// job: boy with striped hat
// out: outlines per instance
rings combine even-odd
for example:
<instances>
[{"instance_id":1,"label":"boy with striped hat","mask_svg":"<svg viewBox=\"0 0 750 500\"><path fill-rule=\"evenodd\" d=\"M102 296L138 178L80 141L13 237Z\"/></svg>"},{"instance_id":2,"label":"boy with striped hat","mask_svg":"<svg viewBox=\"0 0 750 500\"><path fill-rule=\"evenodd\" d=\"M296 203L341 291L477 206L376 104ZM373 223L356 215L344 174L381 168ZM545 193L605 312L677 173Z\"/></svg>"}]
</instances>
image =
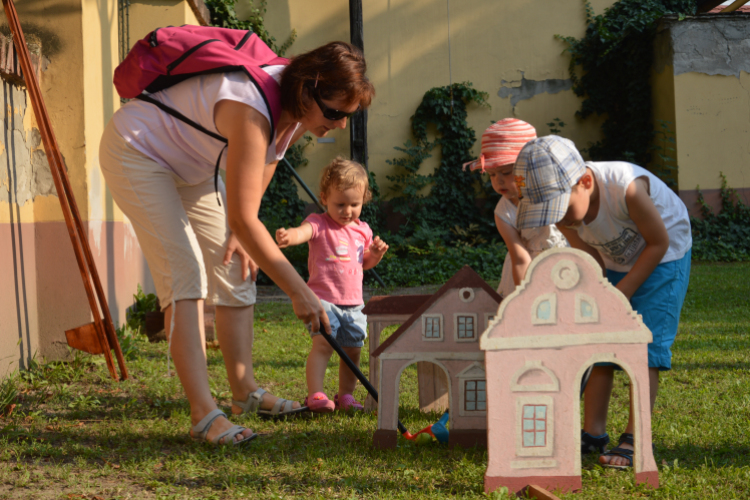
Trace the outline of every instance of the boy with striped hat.
<instances>
[{"instance_id":1,"label":"boy with striped hat","mask_svg":"<svg viewBox=\"0 0 750 500\"><path fill-rule=\"evenodd\" d=\"M567 242L558 229L552 224L544 227L519 230L516 225L516 210L519 203L519 194L513 176L513 167L519 153L526 143L536 137L536 132L533 126L526 122L513 118L507 118L497 122L485 130L482 136L481 156L476 160L465 164L464 168L469 166L471 170L478 170L489 175L494 190L502 196L494 211L495 224L508 249L502 271L501 281L497 291L502 297L507 297L522 280L532 259L548 248L567 246Z\"/></svg>"}]
</instances>

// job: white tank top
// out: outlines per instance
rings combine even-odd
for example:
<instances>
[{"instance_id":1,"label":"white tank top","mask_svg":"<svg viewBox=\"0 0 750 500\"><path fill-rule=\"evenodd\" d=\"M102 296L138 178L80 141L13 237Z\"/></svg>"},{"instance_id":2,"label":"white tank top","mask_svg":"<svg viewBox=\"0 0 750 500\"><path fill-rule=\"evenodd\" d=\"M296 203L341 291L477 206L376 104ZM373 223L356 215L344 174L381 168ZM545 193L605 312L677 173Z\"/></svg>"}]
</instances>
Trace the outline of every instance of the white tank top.
<instances>
[{"instance_id":1,"label":"white tank top","mask_svg":"<svg viewBox=\"0 0 750 500\"><path fill-rule=\"evenodd\" d=\"M112 120L119 134L136 149L177 175L189 184L196 184L213 177L217 158L226 144L213 138L159 109L153 104L137 100L132 100L120 108L114 115ZM192 78L164 90L151 95L155 98L211 131L218 134L214 120L214 107L220 100L230 100L244 103L259 111L271 122L269 112L261 94L243 71L205 75ZM266 164L282 159L292 137L299 125L288 132L276 148L276 130L266 155ZM267 73L279 82L284 66L277 65L264 68ZM226 151L222 156L220 168L226 168Z\"/></svg>"},{"instance_id":2,"label":"white tank top","mask_svg":"<svg viewBox=\"0 0 750 500\"><path fill-rule=\"evenodd\" d=\"M582 223L578 228L578 233L582 240L598 250L603 259L607 269L620 272L628 272L645 248L646 242L629 215L625 199L626 188L637 178L646 177L649 183L650 196L663 220L669 237L669 248L660 263L677 260L683 257L692 246L691 228L687 209L679 197L658 178L643 168L627 162L587 162L586 165L593 173L599 188L599 209L596 219L589 224Z\"/></svg>"}]
</instances>

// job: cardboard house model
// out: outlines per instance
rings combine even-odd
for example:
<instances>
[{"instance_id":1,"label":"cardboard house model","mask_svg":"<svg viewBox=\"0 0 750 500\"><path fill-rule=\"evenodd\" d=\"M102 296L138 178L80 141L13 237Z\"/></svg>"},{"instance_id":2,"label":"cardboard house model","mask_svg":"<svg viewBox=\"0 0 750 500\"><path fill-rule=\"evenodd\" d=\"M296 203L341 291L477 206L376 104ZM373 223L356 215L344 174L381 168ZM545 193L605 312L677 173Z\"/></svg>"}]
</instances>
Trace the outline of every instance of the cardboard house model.
<instances>
[{"instance_id":1,"label":"cardboard house model","mask_svg":"<svg viewBox=\"0 0 750 500\"><path fill-rule=\"evenodd\" d=\"M396 330L371 356L378 358L380 376L379 381L378 428L373 439L376 447L396 448L400 377L405 367L418 362L430 362L443 372L448 383L448 396L450 415L449 446L486 446L487 402L485 380L484 354L479 347L479 336L487 327L497 311L501 298L481 277L468 266L464 266Z\"/></svg>"},{"instance_id":2,"label":"cardboard house model","mask_svg":"<svg viewBox=\"0 0 750 500\"><path fill-rule=\"evenodd\" d=\"M488 424L488 465L485 477L485 491L490 492L503 485L516 492L533 483L547 489L577 490L581 488L580 435L581 431L580 392L582 378L587 368L597 362L612 362L620 366L630 378L635 422L635 445L634 466L636 481L658 487L658 473L652 452L647 347L653 336L624 296L603 277L601 268L591 256L579 250L565 248L547 250L533 261L522 284L504 300L490 326L481 336L480 347L485 352Z\"/></svg>"}]
</instances>

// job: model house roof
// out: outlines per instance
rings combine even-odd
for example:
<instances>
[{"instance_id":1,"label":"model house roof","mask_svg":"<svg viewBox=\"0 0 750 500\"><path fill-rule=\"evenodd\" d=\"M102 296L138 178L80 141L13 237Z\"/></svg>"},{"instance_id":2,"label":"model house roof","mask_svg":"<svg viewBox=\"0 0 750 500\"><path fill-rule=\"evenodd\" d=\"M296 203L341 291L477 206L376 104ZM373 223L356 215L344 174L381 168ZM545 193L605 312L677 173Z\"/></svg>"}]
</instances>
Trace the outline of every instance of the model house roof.
<instances>
[{"instance_id":1,"label":"model house roof","mask_svg":"<svg viewBox=\"0 0 750 500\"><path fill-rule=\"evenodd\" d=\"M582 251L568 248L554 248L546 251L532 262L522 283L501 304L497 314L479 340L482 350L557 348L574 345L649 343L652 336L642 319L632 308L628 299L603 276L601 267L590 255Z\"/></svg>"},{"instance_id":2,"label":"model house roof","mask_svg":"<svg viewBox=\"0 0 750 500\"><path fill-rule=\"evenodd\" d=\"M370 299L362 312L367 315L411 315L430 299L432 295L396 295L392 296L375 296Z\"/></svg>"},{"instance_id":3,"label":"model house roof","mask_svg":"<svg viewBox=\"0 0 750 500\"><path fill-rule=\"evenodd\" d=\"M466 288L477 288L483 290L493 299L499 304L502 299L498 293L494 290L469 266L465 266L452 277L415 312L386 340L370 355L376 357L383 353L417 321L420 320L421 316L431 308L437 301L451 290Z\"/></svg>"}]
</instances>

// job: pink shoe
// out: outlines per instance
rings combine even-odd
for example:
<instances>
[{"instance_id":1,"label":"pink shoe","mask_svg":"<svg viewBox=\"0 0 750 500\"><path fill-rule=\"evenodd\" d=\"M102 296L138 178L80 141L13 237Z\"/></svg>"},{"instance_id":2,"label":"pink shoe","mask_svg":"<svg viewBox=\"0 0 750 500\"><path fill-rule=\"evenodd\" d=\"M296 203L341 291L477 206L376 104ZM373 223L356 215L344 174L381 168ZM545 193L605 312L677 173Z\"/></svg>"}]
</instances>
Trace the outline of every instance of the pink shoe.
<instances>
[{"instance_id":1,"label":"pink shoe","mask_svg":"<svg viewBox=\"0 0 750 500\"><path fill-rule=\"evenodd\" d=\"M356 401L352 394L344 394L339 400L339 396L337 393L334 398L335 405L335 409L341 411L347 411L351 410L356 411L364 411L363 405Z\"/></svg>"},{"instance_id":2,"label":"pink shoe","mask_svg":"<svg viewBox=\"0 0 750 500\"><path fill-rule=\"evenodd\" d=\"M303 406L309 406L310 411L320 413L329 413L334 411L335 406L334 402L329 400L326 394L322 392L316 392L310 397L306 397L304 401Z\"/></svg>"}]
</instances>

